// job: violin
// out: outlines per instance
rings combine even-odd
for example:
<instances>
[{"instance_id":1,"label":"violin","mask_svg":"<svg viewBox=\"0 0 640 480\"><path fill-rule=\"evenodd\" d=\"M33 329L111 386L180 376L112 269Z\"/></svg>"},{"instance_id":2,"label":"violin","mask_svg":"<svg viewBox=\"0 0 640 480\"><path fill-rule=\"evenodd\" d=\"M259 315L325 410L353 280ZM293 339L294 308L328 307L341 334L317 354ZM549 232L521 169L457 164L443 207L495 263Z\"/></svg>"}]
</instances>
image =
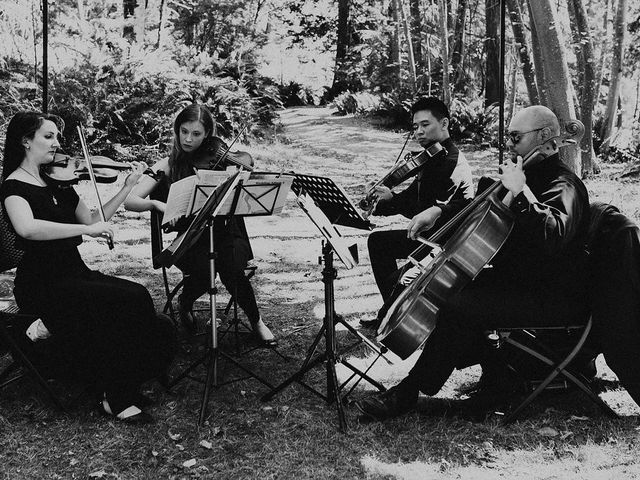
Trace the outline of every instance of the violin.
<instances>
[{"instance_id":1,"label":"violin","mask_svg":"<svg viewBox=\"0 0 640 480\"><path fill-rule=\"evenodd\" d=\"M81 180L91 180L90 173L85 159L73 157L62 153L56 153L52 162L46 164L41 167L41 173L46 182L51 185L61 187L66 187L77 184ZM99 183L112 183L116 181L119 173L132 168L127 164L115 161L105 156L91 156L91 162L95 175L95 180ZM143 173L148 175L158 181L158 173L148 168Z\"/></svg>"},{"instance_id":2,"label":"violin","mask_svg":"<svg viewBox=\"0 0 640 480\"><path fill-rule=\"evenodd\" d=\"M390 171L381 179L372 185L364 198L360 201L359 205L365 212L365 218L371 214L377 204L377 199L374 195L375 190L378 186L383 185L391 189L399 185L406 180L417 174L421 167L433 158L439 155L447 155L447 150L438 142L434 142L422 151L418 153L410 152L406 154L403 160L396 162Z\"/></svg>"},{"instance_id":3,"label":"violin","mask_svg":"<svg viewBox=\"0 0 640 480\"><path fill-rule=\"evenodd\" d=\"M193 160L193 165L196 169L223 170L230 166L234 166L249 171L253 171L254 167L254 161L252 157L249 153L242 151L230 151L231 146L235 143L235 139L229 146L220 137L211 137L206 147L202 149L198 152Z\"/></svg>"}]
</instances>

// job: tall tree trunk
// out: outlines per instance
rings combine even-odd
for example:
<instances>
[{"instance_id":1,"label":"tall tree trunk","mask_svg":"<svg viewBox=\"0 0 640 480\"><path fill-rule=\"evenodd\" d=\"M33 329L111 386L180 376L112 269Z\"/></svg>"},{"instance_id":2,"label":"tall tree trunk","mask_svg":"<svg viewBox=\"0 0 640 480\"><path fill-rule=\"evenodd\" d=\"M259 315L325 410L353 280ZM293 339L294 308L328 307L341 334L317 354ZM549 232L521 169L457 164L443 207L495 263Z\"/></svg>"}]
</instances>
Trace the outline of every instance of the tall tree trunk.
<instances>
[{"instance_id":1,"label":"tall tree trunk","mask_svg":"<svg viewBox=\"0 0 640 480\"><path fill-rule=\"evenodd\" d=\"M411 30L414 60L416 65L417 75L424 75L424 62L422 52L422 29L421 0L410 0L409 4L410 6Z\"/></svg>"},{"instance_id":2,"label":"tall tree trunk","mask_svg":"<svg viewBox=\"0 0 640 480\"><path fill-rule=\"evenodd\" d=\"M409 78L411 85L412 92L415 93L417 89L417 79L415 61L413 53L413 49L410 25L405 13L403 0L396 0L398 7L405 37L407 44L408 66L409 74Z\"/></svg>"},{"instance_id":3,"label":"tall tree trunk","mask_svg":"<svg viewBox=\"0 0 640 480\"><path fill-rule=\"evenodd\" d=\"M124 20L123 27L123 37L131 42L135 40L134 22L130 18L134 17L137 4L137 0L123 0L123 16Z\"/></svg>"},{"instance_id":4,"label":"tall tree trunk","mask_svg":"<svg viewBox=\"0 0 640 480\"><path fill-rule=\"evenodd\" d=\"M348 28L349 12L349 0L338 0L338 17L337 34L336 55L334 73L333 86L336 87L347 80L347 76L345 70L345 63L349 42L349 32Z\"/></svg>"},{"instance_id":5,"label":"tall tree trunk","mask_svg":"<svg viewBox=\"0 0 640 480\"><path fill-rule=\"evenodd\" d=\"M451 97L449 78L449 61L448 32L448 9L447 0L438 0L439 8L439 22L441 41L442 74L442 100L446 105L450 105Z\"/></svg>"},{"instance_id":6,"label":"tall tree trunk","mask_svg":"<svg viewBox=\"0 0 640 480\"><path fill-rule=\"evenodd\" d=\"M140 46L144 46L146 19L148 0L140 0L134 12L134 26L135 40Z\"/></svg>"},{"instance_id":7,"label":"tall tree trunk","mask_svg":"<svg viewBox=\"0 0 640 480\"><path fill-rule=\"evenodd\" d=\"M399 15L397 9L397 2L394 0L389 3L389 17L393 26L393 31L390 37L389 44L389 66L391 77L397 79L396 86L400 87L402 83L401 54L401 31L399 23Z\"/></svg>"},{"instance_id":8,"label":"tall tree trunk","mask_svg":"<svg viewBox=\"0 0 640 480\"><path fill-rule=\"evenodd\" d=\"M544 72L545 68L544 62L542 56L542 49L539 42L537 29L535 24L533 21L533 14L531 10L531 2L528 1L531 35L532 53L535 69L535 75L538 93L538 97L541 105L548 106L550 105L550 101L548 92L548 88L545 81L545 76Z\"/></svg>"},{"instance_id":9,"label":"tall tree trunk","mask_svg":"<svg viewBox=\"0 0 640 480\"><path fill-rule=\"evenodd\" d=\"M468 0L459 0L456 14L454 31L453 36L453 44L451 56L452 83L454 92L462 92L465 81L465 77L463 68L464 50L464 36L466 25L466 16Z\"/></svg>"},{"instance_id":10,"label":"tall tree trunk","mask_svg":"<svg viewBox=\"0 0 640 480\"><path fill-rule=\"evenodd\" d=\"M165 27L164 29L165 6L165 0L160 0L159 11L158 35L157 38L156 46L159 50L163 47L164 35Z\"/></svg>"},{"instance_id":11,"label":"tall tree trunk","mask_svg":"<svg viewBox=\"0 0 640 480\"><path fill-rule=\"evenodd\" d=\"M611 62L611 76L605 114L601 136L603 140L603 146L606 148L610 145L611 137L614 132L614 127L618 113L618 108L620 93L620 79L622 71L622 60L626 27L626 20L627 0L618 0L618 4L614 26L613 49L613 54Z\"/></svg>"},{"instance_id":12,"label":"tall tree trunk","mask_svg":"<svg viewBox=\"0 0 640 480\"><path fill-rule=\"evenodd\" d=\"M84 0L77 0L77 7L78 17L82 20L84 20L85 19L85 15Z\"/></svg>"},{"instance_id":13,"label":"tall tree trunk","mask_svg":"<svg viewBox=\"0 0 640 480\"><path fill-rule=\"evenodd\" d=\"M517 72L518 70L516 62L515 55L511 55L512 59L510 63L510 73L509 77L510 79L508 89L508 96L506 100L506 105L505 124L508 125L514 113L516 102L517 80ZM515 45L516 50L519 48Z\"/></svg>"},{"instance_id":14,"label":"tall tree trunk","mask_svg":"<svg viewBox=\"0 0 640 480\"><path fill-rule=\"evenodd\" d=\"M604 72L604 64L606 55L609 51L610 39L611 35L609 25L609 17L611 10L611 4L613 0L606 0L605 5L605 9L603 21L603 34L601 38L600 53L595 75L595 99L596 103L599 101Z\"/></svg>"},{"instance_id":15,"label":"tall tree trunk","mask_svg":"<svg viewBox=\"0 0 640 480\"><path fill-rule=\"evenodd\" d=\"M569 0L568 4L574 38L579 73L578 91L580 106L580 118L585 127L585 131L580 143L582 176L586 177L599 172L593 156L593 112L595 101L595 75L592 40L585 10L581 0Z\"/></svg>"},{"instance_id":16,"label":"tall tree trunk","mask_svg":"<svg viewBox=\"0 0 640 480\"><path fill-rule=\"evenodd\" d=\"M575 118L575 106L573 100L573 94L565 51L565 44L563 40L554 0L538 0L528 3L532 14L531 20L535 25L542 58L545 66L544 77L550 101L549 107L557 116L561 125ZM576 148L563 148L560 153L562 159L576 174L580 175L581 162Z\"/></svg>"},{"instance_id":17,"label":"tall tree trunk","mask_svg":"<svg viewBox=\"0 0 640 480\"><path fill-rule=\"evenodd\" d=\"M527 39L525 33L520 0L507 0L507 6L511 22L515 42L526 86L530 104L535 105L540 104L540 100L536 83L534 69L529 54L529 48Z\"/></svg>"},{"instance_id":18,"label":"tall tree trunk","mask_svg":"<svg viewBox=\"0 0 640 480\"><path fill-rule=\"evenodd\" d=\"M485 0L485 41L484 48L486 60L485 67L485 107L503 101L499 96L500 70L500 43L498 38L498 34L500 22L500 0Z\"/></svg>"}]
</instances>

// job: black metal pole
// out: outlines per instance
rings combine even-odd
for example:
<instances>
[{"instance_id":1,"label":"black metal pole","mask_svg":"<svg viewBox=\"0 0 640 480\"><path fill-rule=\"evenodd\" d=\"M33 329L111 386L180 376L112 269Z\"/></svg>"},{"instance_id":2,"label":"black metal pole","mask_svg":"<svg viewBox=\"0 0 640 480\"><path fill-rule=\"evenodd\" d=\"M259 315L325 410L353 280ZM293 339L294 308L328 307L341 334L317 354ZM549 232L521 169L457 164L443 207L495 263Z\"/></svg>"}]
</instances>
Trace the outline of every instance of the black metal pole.
<instances>
[{"instance_id":1,"label":"black metal pole","mask_svg":"<svg viewBox=\"0 0 640 480\"><path fill-rule=\"evenodd\" d=\"M505 88L504 84L505 70L505 20L506 4L505 0L500 0L500 67L499 90L498 94L499 98L499 129L498 133L499 139L499 163L502 164L504 155L505 144L504 139L504 108Z\"/></svg>"},{"instance_id":2,"label":"black metal pole","mask_svg":"<svg viewBox=\"0 0 640 480\"><path fill-rule=\"evenodd\" d=\"M42 17L43 21L43 62L42 69L43 67L42 78L42 112L47 114L48 108L48 0L42 0L42 5L43 13Z\"/></svg>"}]
</instances>

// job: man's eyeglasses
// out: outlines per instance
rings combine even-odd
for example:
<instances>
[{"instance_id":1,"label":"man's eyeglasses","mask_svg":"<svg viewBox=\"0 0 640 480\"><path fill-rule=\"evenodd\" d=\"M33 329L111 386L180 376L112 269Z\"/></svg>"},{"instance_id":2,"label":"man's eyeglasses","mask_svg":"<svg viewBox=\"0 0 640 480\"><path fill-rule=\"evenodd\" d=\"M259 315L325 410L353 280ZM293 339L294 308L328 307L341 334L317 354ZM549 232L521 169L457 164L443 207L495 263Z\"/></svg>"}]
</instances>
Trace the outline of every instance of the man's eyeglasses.
<instances>
[{"instance_id":1,"label":"man's eyeglasses","mask_svg":"<svg viewBox=\"0 0 640 480\"><path fill-rule=\"evenodd\" d=\"M547 127L541 127L536 129L535 129L524 132L513 131L509 132L506 134L508 138L514 145L518 144L522 137L526 134L539 131Z\"/></svg>"}]
</instances>

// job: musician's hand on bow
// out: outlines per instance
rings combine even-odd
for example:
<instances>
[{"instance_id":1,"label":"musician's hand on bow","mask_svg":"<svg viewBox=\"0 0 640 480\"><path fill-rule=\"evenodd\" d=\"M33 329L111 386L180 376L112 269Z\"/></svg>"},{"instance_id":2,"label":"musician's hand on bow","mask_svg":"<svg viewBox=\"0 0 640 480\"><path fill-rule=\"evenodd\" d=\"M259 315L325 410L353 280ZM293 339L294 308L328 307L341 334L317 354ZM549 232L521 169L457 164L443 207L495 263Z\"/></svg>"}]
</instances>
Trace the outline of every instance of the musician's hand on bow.
<instances>
[{"instance_id":1,"label":"musician's hand on bow","mask_svg":"<svg viewBox=\"0 0 640 480\"><path fill-rule=\"evenodd\" d=\"M391 189L383 185L380 185L374 188L373 195L377 201L384 200L389 200L393 198L393 193L392 195Z\"/></svg>"},{"instance_id":2,"label":"musician's hand on bow","mask_svg":"<svg viewBox=\"0 0 640 480\"><path fill-rule=\"evenodd\" d=\"M526 184L526 177L523 170L523 158L518 155L516 163L509 161L509 160L500 166L498 177L505 188L509 190L514 196L522 192Z\"/></svg>"},{"instance_id":3,"label":"musician's hand on bow","mask_svg":"<svg viewBox=\"0 0 640 480\"><path fill-rule=\"evenodd\" d=\"M420 232L431 229L442 213L442 209L436 206L432 206L412 218L407 228L407 237L414 240Z\"/></svg>"},{"instance_id":4,"label":"musician's hand on bow","mask_svg":"<svg viewBox=\"0 0 640 480\"><path fill-rule=\"evenodd\" d=\"M148 165L144 162L132 161L134 162L128 162L132 170L126 178L125 181L125 186L130 186L132 187L136 185L138 181L146 170L148 169Z\"/></svg>"},{"instance_id":5,"label":"musician's hand on bow","mask_svg":"<svg viewBox=\"0 0 640 480\"><path fill-rule=\"evenodd\" d=\"M99 221L99 222L94 223L86 226L85 234L94 237L102 237L109 238L113 239L115 233L112 225L106 222Z\"/></svg>"}]
</instances>

